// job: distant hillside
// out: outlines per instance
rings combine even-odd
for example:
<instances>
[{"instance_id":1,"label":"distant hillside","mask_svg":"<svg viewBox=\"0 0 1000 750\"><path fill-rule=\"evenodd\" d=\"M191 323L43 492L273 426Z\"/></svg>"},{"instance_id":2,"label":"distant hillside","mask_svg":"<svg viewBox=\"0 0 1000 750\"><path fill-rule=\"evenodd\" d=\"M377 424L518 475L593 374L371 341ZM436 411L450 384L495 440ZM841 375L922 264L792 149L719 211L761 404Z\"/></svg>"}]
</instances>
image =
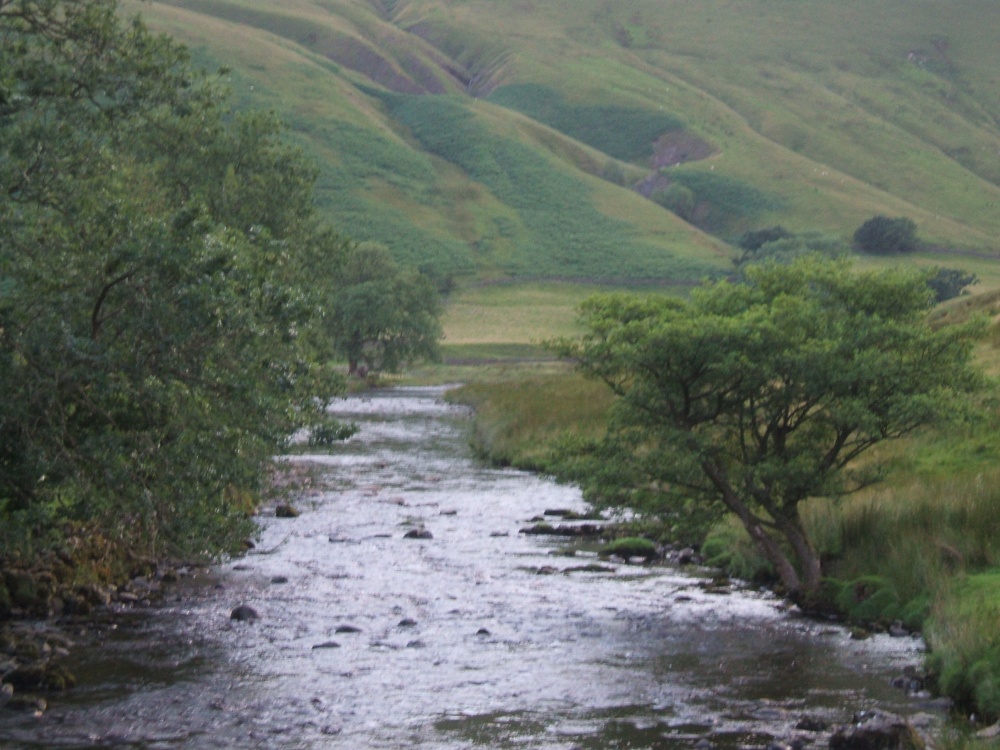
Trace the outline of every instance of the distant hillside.
<instances>
[{"instance_id":1,"label":"distant hillside","mask_svg":"<svg viewBox=\"0 0 1000 750\"><path fill-rule=\"evenodd\" d=\"M321 164L319 200L331 223L353 239L383 243L403 262L427 268L440 278L565 279L611 282L685 282L729 268L726 241L748 229L780 224L793 231L818 230L846 238L874 213L914 218L923 239L948 251L991 255L1000 251L1000 20L995 0L907 0L812 2L777 0L284 0L173 0L122 6L188 44L199 61L212 68L227 66L238 101L280 111L298 142ZM674 184L689 200L683 220L647 197Z\"/></svg>"}]
</instances>

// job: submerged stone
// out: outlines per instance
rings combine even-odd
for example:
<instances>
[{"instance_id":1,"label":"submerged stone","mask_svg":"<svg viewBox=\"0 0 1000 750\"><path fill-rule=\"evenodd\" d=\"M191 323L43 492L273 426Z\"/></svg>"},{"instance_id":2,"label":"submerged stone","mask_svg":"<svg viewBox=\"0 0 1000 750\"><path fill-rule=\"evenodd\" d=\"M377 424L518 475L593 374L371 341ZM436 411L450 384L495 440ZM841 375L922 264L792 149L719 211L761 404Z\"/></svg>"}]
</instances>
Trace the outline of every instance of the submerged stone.
<instances>
[{"instance_id":1,"label":"submerged stone","mask_svg":"<svg viewBox=\"0 0 1000 750\"><path fill-rule=\"evenodd\" d=\"M230 617L232 620L252 623L257 621L260 617L258 612L253 608L247 605L241 605L232 610Z\"/></svg>"}]
</instances>

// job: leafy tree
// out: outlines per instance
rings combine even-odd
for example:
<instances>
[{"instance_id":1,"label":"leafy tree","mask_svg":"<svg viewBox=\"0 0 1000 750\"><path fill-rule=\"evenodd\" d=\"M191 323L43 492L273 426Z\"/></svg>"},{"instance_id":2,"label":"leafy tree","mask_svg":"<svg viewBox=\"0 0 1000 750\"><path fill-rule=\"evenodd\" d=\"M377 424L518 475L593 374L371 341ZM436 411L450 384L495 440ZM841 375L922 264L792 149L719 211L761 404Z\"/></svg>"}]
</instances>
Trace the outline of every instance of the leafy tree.
<instances>
[{"instance_id":1,"label":"leafy tree","mask_svg":"<svg viewBox=\"0 0 1000 750\"><path fill-rule=\"evenodd\" d=\"M928 279L928 284L932 290L938 303L946 301L965 293L965 288L978 282L977 275L958 269L938 267L934 269L934 273Z\"/></svg>"},{"instance_id":2,"label":"leafy tree","mask_svg":"<svg viewBox=\"0 0 1000 750\"><path fill-rule=\"evenodd\" d=\"M327 330L340 354L348 360L349 374L362 375L370 371L395 371L404 364L423 358L436 359L441 331L439 320L441 308L437 291L431 280L419 271L401 269L395 264L386 248L375 244L360 244L347 247L341 260L338 284L333 293L326 316Z\"/></svg>"},{"instance_id":3,"label":"leafy tree","mask_svg":"<svg viewBox=\"0 0 1000 750\"><path fill-rule=\"evenodd\" d=\"M882 215L878 215L863 223L855 232L853 236L854 245L861 251L872 254L886 255L913 252L917 248L916 225L911 219L905 217L891 218Z\"/></svg>"},{"instance_id":4,"label":"leafy tree","mask_svg":"<svg viewBox=\"0 0 1000 750\"><path fill-rule=\"evenodd\" d=\"M759 250L763 245L780 240L791 238L793 234L780 225L770 227L758 230L753 230L743 233L736 241L737 246L745 251L752 252Z\"/></svg>"},{"instance_id":5,"label":"leafy tree","mask_svg":"<svg viewBox=\"0 0 1000 750\"><path fill-rule=\"evenodd\" d=\"M6 0L0 3L0 381L5 397L0 405L0 554L16 543L41 542L67 524L82 523L128 550L149 554L210 555L233 549L251 528L242 498L262 489L269 460L297 427L323 419L321 403L341 386L335 377L315 365L319 337L307 335L314 324L317 299L309 274L315 258L337 241L311 224L314 170L297 151L283 144L273 116L233 114L218 84L191 68L186 50L168 38L151 34L138 20L122 23L114 0Z\"/></svg>"},{"instance_id":6,"label":"leafy tree","mask_svg":"<svg viewBox=\"0 0 1000 750\"><path fill-rule=\"evenodd\" d=\"M878 444L907 434L955 411L965 395L980 383L971 363L973 340L984 331L980 322L934 331L924 321L931 299L925 276L901 271L853 273L845 263L809 257L787 265L767 264L746 267L746 284L722 282L694 290L689 300L621 295L596 296L583 304L582 318L588 332L580 340L559 342L557 350L576 360L584 372L604 380L617 395L607 441L614 455L634 454L632 487L654 488L661 512L672 514L707 508L734 514L775 569L789 595L799 597L817 589L822 573L820 559L804 530L799 504L813 496L837 496L879 480L881 466L857 460Z\"/></svg>"}]
</instances>

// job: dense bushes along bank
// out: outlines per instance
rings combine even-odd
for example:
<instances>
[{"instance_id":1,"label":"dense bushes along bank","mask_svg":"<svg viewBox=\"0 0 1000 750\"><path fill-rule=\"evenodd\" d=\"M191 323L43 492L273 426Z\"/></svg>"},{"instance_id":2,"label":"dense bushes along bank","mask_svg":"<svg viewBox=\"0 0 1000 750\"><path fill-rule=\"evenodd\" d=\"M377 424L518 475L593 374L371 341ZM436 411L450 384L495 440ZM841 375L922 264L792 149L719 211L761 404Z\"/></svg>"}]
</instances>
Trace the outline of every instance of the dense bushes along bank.
<instances>
[{"instance_id":1,"label":"dense bushes along bank","mask_svg":"<svg viewBox=\"0 0 1000 750\"><path fill-rule=\"evenodd\" d=\"M899 469L883 486L840 501L812 500L804 510L809 532L825 561L828 577L823 588L824 602L815 602L867 627L888 627L897 621L923 632L931 651L927 662L941 692L954 699L958 708L983 720L1000 718L1000 633L995 626L1000 616L1000 471L995 470L997 424L949 435L927 434L898 449ZM514 382L470 384L450 393L450 399L473 406L478 412L473 440L479 454L501 463L560 474L558 445L561 435L594 436L601 428L611 397L602 386L572 373L529 377ZM698 541L709 560L741 578L774 581L773 574L739 525L725 518Z\"/></svg>"}]
</instances>

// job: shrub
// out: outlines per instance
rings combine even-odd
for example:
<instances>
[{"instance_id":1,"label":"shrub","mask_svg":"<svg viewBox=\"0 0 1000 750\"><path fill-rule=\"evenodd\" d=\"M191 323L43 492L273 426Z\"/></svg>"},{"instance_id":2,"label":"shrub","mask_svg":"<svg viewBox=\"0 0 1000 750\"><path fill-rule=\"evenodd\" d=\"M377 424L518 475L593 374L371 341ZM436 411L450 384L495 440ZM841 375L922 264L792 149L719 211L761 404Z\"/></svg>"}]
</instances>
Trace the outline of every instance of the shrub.
<instances>
[{"instance_id":1,"label":"shrub","mask_svg":"<svg viewBox=\"0 0 1000 750\"><path fill-rule=\"evenodd\" d=\"M653 201L682 218L687 220L693 217L695 206L695 195L689 188L677 183L672 183L667 188L654 192L651 197Z\"/></svg>"},{"instance_id":2,"label":"shrub","mask_svg":"<svg viewBox=\"0 0 1000 750\"><path fill-rule=\"evenodd\" d=\"M914 251L917 245L916 232L916 224L911 219L903 217L891 218L881 215L877 215L860 226L853 235L853 241L858 250L871 254L886 255L905 253Z\"/></svg>"},{"instance_id":3,"label":"shrub","mask_svg":"<svg viewBox=\"0 0 1000 750\"><path fill-rule=\"evenodd\" d=\"M956 297L965 293L965 288L979 281L975 274L968 273L960 269L937 267L933 276L928 279L928 283L935 295L936 301L940 303Z\"/></svg>"},{"instance_id":4,"label":"shrub","mask_svg":"<svg viewBox=\"0 0 1000 750\"><path fill-rule=\"evenodd\" d=\"M625 537L613 541L604 547L599 553L605 556L616 555L623 558L641 557L649 560L658 556L656 546L651 540L639 537Z\"/></svg>"}]
</instances>

